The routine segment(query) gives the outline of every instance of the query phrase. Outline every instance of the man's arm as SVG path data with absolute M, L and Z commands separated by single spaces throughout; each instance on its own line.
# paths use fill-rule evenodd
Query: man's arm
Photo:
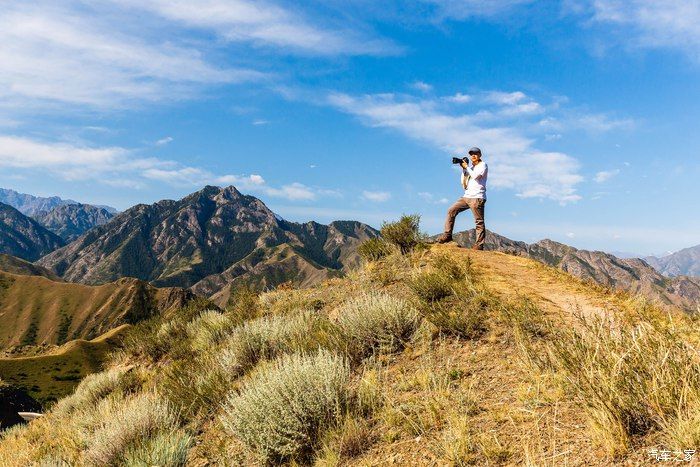
M 485 171 L 485 163 L 481 162 L 473 168 L 470 168 L 467 163 L 465 168 L 464 166 L 465 174 L 467 174 L 475 180 L 480 178 L 484 175 Z

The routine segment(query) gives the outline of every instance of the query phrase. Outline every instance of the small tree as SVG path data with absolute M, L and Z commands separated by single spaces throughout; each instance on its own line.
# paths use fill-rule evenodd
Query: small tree
M 400 250 L 402 254 L 407 254 L 417 246 L 423 242 L 423 236 L 419 230 L 420 217 L 417 213 L 412 215 L 403 215 L 398 222 L 387 223 L 383 223 L 380 232 L 382 238 L 388 242 L 397 246 Z

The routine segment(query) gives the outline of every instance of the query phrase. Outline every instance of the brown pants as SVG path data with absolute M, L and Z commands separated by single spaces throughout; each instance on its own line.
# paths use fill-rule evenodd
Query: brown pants
M 483 246 L 485 239 L 485 232 L 484 210 L 486 199 L 468 198 L 460 197 L 448 210 L 445 226 L 445 233 L 452 235 L 456 216 L 460 213 L 468 209 L 472 211 L 474 217 L 476 229 L 476 237 L 475 246 Z

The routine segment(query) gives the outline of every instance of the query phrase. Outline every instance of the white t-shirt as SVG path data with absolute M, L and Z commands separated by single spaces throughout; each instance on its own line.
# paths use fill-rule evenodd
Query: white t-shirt
M 486 200 L 486 186 L 488 175 L 488 165 L 483 161 L 482 161 L 472 168 L 463 169 L 464 175 L 468 177 L 467 186 L 464 195 L 465 198 L 473 198 Z

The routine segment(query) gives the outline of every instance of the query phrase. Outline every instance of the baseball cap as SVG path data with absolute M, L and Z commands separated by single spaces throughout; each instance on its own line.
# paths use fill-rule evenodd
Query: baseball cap
M 477 147 L 471 147 L 468 151 L 469 154 L 477 154 L 481 155 L 481 150 Z

